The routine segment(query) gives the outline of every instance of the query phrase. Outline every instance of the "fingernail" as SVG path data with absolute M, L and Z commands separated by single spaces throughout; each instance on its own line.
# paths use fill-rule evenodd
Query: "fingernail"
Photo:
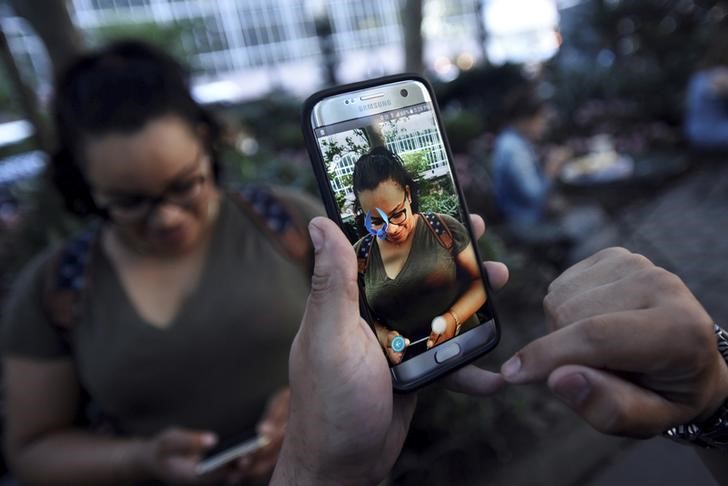
M 589 382 L 582 373 L 572 373 L 561 378 L 552 385 L 552 391 L 561 399 L 571 406 L 579 406 L 586 398 L 590 392 L 591 386 Z
M 309 224 L 309 232 L 315 251 L 319 251 L 323 245 L 324 241 L 324 236 L 322 230 L 313 224 Z
M 265 422 L 263 423 L 262 423 L 259 429 L 259 434 L 263 436 L 268 436 L 272 435 L 275 430 L 275 426 L 271 423 L 269 422 Z
M 515 355 L 502 365 L 501 370 L 501 374 L 506 378 L 512 378 L 516 376 L 521 368 L 521 361 L 519 356 Z
M 205 434 L 202 438 L 203 445 L 207 447 L 210 447 L 215 445 L 217 441 L 217 438 L 215 434 Z

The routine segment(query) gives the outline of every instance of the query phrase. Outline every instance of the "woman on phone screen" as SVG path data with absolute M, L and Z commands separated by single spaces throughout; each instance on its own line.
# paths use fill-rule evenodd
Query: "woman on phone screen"
M 467 229 L 456 219 L 446 214 L 420 213 L 416 183 L 405 167 L 400 157 L 384 147 L 375 147 L 356 162 L 353 174 L 353 188 L 357 205 L 366 216 L 365 225 L 369 234 L 355 243 L 367 301 L 373 315 L 377 337 L 392 365 L 399 363 L 406 357 L 415 356 L 477 324 L 476 312 L 485 302 L 486 296 L 479 268 Z M 405 339 L 406 346 L 403 351 L 392 345 L 398 335 Z

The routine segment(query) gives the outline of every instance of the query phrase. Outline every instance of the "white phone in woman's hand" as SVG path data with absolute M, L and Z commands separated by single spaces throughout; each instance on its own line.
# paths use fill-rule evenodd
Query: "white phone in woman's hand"
M 263 436 L 258 436 L 240 441 L 229 441 L 214 448 L 196 465 L 196 474 L 203 475 L 213 471 L 227 464 L 236 459 L 255 452 L 270 443 L 269 439 Z

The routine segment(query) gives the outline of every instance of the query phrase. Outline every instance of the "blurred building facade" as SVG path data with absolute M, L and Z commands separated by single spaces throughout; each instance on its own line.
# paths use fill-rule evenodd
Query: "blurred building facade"
M 426 173 L 416 175 L 425 179 L 443 176 L 449 174 L 447 158 L 444 147 L 436 128 L 425 128 L 417 130 L 404 131 L 388 139 L 385 144 L 388 149 L 404 158 L 411 154 L 422 154 L 426 160 Z M 360 153 L 348 152 L 334 158 L 332 186 L 336 194 L 342 196 L 350 201 L 355 200 L 351 185 L 351 179 L 356 161 L 360 158 Z
M 68 6 L 75 23 L 92 43 L 100 38 L 98 33 L 129 25 L 173 27 L 180 33 L 175 50 L 194 70 L 199 88 L 196 95 L 203 101 L 235 100 L 256 97 L 276 88 L 282 88 L 297 94 L 305 94 L 323 84 L 324 76 L 321 66 L 327 61 L 321 40 L 321 22 L 328 26 L 338 82 L 348 82 L 399 71 L 404 68 L 403 37 L 401 18 L 402 0 L 68 0 Z M 503 0 L 423 0 L 422 32 L 424 40 L 424 58 L 426 69 L 445 79 L 455 77 L 460 70 L 468 69 L 485 57 L 487 37 L 494 46 L 513 45 L 513 33 L 485 32 L 485 25 L 494 17 L 487 12 L 502 10 Z M 23 19 L 17 17 L 7 8 L 0 7 L 0 23 L 8 38 L 12 50 L 27 75 L 35 80 L 41 94 L 49 90 L 51 68 L 43 46 Z M 517 36 L 527 44 L 526 49 L 535 52 L 534 42 L 543 42 L 543 38 L 521 22 Z M 556 6 L 555 0 L 539 0 Z
M 403 36 L 400 20 L 401 0 L 332 0 L 326 1 L 301 0 L 69 0 L 69 10 L 77 26 L 92 40 L 95 32 L 121 25 L 145 24 L 179 27 L 179 48 L 185 60 L 193 69 L 199 84 L 218 82 L 212 89 L 202 89 L 198 96 L 204 99 L 213 97 L 213 91 L 229 97 L 254 97 L 279 86 L 293 92 L 305 92 L 322 84 L 321 65 L 324 61 L 316 25 L 323 15 L 330 24 L 339 81 L 345 82 L 402 70 L 404 63 L 402 48 Z M 482 54 L 478 46 L 478 18 L 475 14 L 480 0 L 426 0 L 424 7 L 423 33 L 433 46 L 425 55 L 430 58 L 445 57 L 477 60 Z M 25 21 L 8 10 L 0 11 L 0 20 L 13 52 L 28 75 L 36 80 L 42 94 L 50 79 L 51 68 L 42 44 Z

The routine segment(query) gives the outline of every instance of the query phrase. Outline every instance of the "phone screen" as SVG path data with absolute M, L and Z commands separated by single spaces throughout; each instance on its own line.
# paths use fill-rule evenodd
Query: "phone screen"
M 480 262 L 476 256 L 467 217 L 461 205 L 452 167 L 436 117 L 435 108 L 420 83 L 410 81 L 388 90 L 374 89 L 340 97 L 334 102 L 345 103 L 346 113 L 337 117 L 349 119 L 326 123 L 338 116 L 328 116 L 325 105 L 314 121 L 313 131 L 344 231 L 357 252 L 359 280 L 375 333 L 391 366 L 399 368 L 431 351 L 436 362 L 441 363 L 461 354 L 461 347 L 444 345 L 461 339 L 468 332 L 494 320 Z M 358 109 L 349 109 L 348 104 L 358 104 Z

